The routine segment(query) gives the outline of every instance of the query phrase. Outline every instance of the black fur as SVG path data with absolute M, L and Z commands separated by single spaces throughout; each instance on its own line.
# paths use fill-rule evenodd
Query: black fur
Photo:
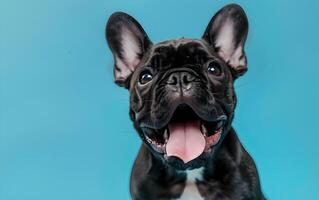
M 199 191 L 203 198 L 209 200 L 224 200 L 228 199 L 249 200 L 260 200 L 264 199 L 260 186 L 257 170 L 252 159 L 243 147 L 231 125 L 237 101 L 234 89 L 234 81 L 247 71 L 247 63 L 244 46 L 248 31 L 248 20 L 243 10 L 239 5 L 232 4 L 223 8 L 212 18 L 207 27 L 202 39 L 180 39 L 166 41 L 153 45 L 139 23 L 129 15 L 119 12 L 112 15 L 107 23 L 106 32 L 106 37 L 115 59 L 115 82 L 130 90 L 130 115 L 136 129 L 143 142 L 132 171 L 130 189 L 132 198 L 136 200 L 171 199 L 179 198 L 185 186 L 186 175 L 182 170 L 204 167 L 204 180 L 196 182 Z M 146 136 L 162 140 L 163 129 L 176 114 L 182 109 L 183 115 L 194 115 L 207 122 L 224 121 L 224 126 L 221 139 L 217 145 L 212 147 L 211 151 L 205 152 L 197 158 L 185 164 L 175 157 L 167 157 L 164 152 L 158 151 L 146 140 Z M 228 41 L 219 41 L 227 27 L 233 30 Z M 206 70 L 212 63 L 218 66 L 219 74 L 211 74 Z M 146 73 L 152 75 L 152 79 L 145 84 L 141 83 L 141 76 Z

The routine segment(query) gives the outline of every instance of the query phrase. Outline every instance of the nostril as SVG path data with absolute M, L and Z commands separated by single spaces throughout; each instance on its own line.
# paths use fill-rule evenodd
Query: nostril
M 188 75 L 184 75 L 182 78 L 183 83 L 187 83 L 186 84 L 190 82 L 188 77 L 186 76 Z
M 167 82 L 168 84 L 173 85 L 177 85 L 178 83 L 178 78 L 174 75 L 172 76 L 171 76 Z
M 182 78 L 183 83 L 187 84 L 193 81 L 194 81 L 194 76 L 191 76 L 193 75 L 186 73 L 188 74 L 184 74 Z

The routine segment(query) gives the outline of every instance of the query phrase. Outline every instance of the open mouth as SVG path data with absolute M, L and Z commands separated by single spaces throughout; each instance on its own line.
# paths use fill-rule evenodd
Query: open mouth
M 204 152 L 210 152 L 214 146 L 218 144 L 222 135 L 224 126 L 226 121 L 226 116 L 221 116 L 213 121 L 207 121 L 198 117 L 194 111 L 188 106 L 183 104 L 183 105 L 178 106 L 168 124 L 164 128 L 156 130 L 157 129 L 143 128 L 143 129 L 146 140 L 154 150 L 167 156 L 174 156 L 180 159 L 185 163 L 189 162 L 200 156 Z

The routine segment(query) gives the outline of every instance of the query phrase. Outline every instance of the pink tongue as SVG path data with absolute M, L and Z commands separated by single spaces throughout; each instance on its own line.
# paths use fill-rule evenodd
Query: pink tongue
M 201 155 L 205 148 L 205 143 L 206 145 L 205 139 L 200 130 L 200 126 L 199 122 L 195 121 L 189 121 L 191 122 L 177 123 L 173 123 L 169 124 L 168 129 L 169 127 L 170 135 L 168 141 L 166 145 L 166 152 L 168 156 L 175 156 L 181 159 L 186 163 L 196 158 Z

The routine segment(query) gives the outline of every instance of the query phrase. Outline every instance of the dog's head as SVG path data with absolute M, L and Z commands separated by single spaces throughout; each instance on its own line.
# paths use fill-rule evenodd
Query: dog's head
M 243 10 L 239 5 L 231 4 L 221 9 L 210 21 L 201 39 L 180 39 L 164 41 L 157 44 L 153 44 L 139 23 L 129 15 L 119 12 L 113 14 L 108 21 L 106 28 L 106 38 L 115 60 L 114 74 L 116 83 L 130 90 L 130 114 L 136 128 L 143 141 L 157 158 L 179 169 L 194 168 L 202 166 L 207 160 L 213 157 L 230 127 L 236 103 L 236 98 L 234 90 L 234 80 L 247 71 L 247 63 L 244 51 L 244 45 L 248 30 L 248 20 Z

